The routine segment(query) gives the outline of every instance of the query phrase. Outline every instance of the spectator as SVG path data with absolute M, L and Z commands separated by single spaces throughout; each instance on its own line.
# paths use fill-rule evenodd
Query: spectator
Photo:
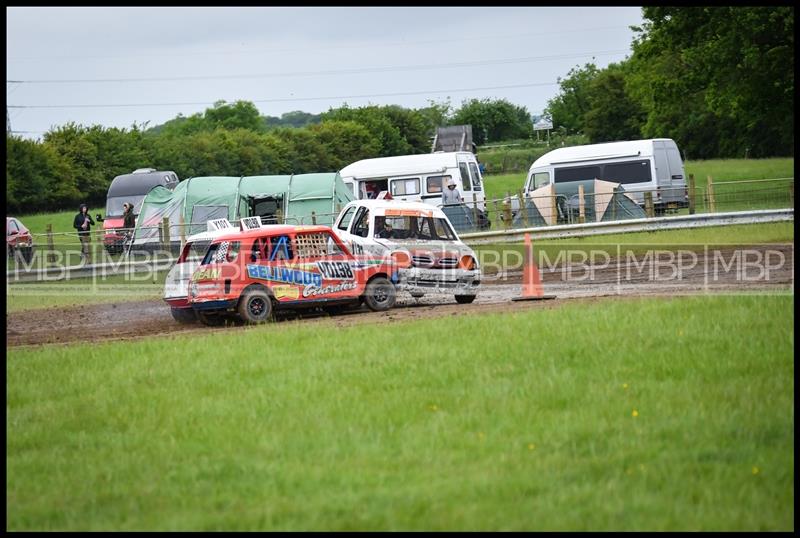
M 442 201 L 443 205 L 458 204 L 463 202 L 463 199 L 457 187 L 455 179 L 451 178 L 447 184 L 447 189 L 442 192 Z
M 74 217 L 73 227 L 77 230 L 81 245 L 81 258 L 83 263 L 87 263 L 90 262 L 90 250 L 89 246 L 90 242 L 90 229 L 95 223 L 89 214 L 87 204 L 81 204 L 79 208 L 79 213 Z

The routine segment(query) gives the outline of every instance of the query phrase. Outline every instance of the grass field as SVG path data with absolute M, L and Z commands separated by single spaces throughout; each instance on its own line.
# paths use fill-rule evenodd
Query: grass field
M 793 297 L 753 295 L 604 301 L 539 308 L 524 313 L 458 317 L 441 324 L 429 320 L 338 328 L 331 324 L 288 323 L 196 336 L 109 343 L 7 350 L 7 530 L 794 530 Z
M 612 255 L 616 255 L 618 245 L 633 252 L 643 252 L 651 248 L 688 248 L 695 247 L 701 251 L 704 244 L 715 245 L 729 244 L 744 245 L 779 243 L 794 243 L 793 222 L 780 222 L 681 230 L 620 234 L 592 237 L 535 241 L 533 245 L 539 265 L 544 260 L 541 256 L 546 255 L 548 260 L 555 260 L 561 251 L 605 251 Z M 124 301 L 134 301 L 161 298 L 166 271 L 145 278 L 139 273 L 129 279 L 122 275 L 104 278 L 78 278 L 68 281 L 7 283 L 6 294 L 7 301 L 6 312 L 13 312 L 22 310 Z M 521 261 L 524 247 L 522 243 L 500 243 L 473 246 L 485 270 L 499 263 L 515 263 Z M 512 259 L 503 253 L 513 251 L 520 254 Z

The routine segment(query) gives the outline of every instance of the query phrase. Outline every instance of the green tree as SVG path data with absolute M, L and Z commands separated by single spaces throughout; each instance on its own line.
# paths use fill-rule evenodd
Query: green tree
M 378 156 L 380 147 L 379 141 L 361 124 L 351 121 L 331 121 L 309 127 L 310 132 L 314 134 L 317 141 L 321 144 L 323 153 L 327 158 L 325 162 L 320 162 L 317 171 L 324 172 L 335 172 L 355 161 Z
M 588 137 L 591 143 L 596 143 L 621 140 L 640 139 L 642 126 L 646 119 L 646 113 L 638 101 L 632 98 L 626 90 L 626 75 L 624 67 L 619 64 L 612 64 L 600 72 L 588 85 L 588 96 L 589 108 L 584 115 L 584 132 Z
M 792 155 L 794 145 L 794 8 L 789 6 L 740 7 L 723 6 L 719 7 L 643 7 L 644 24 L 635 30 L 639 34 L 634 42 L 633 68 L 629 86 L 648 114 L 643 130 L 645 136 L 665 136 L 675 138 L 692 158 Z
M 345 104 L 344 106 L 330 110 L 322 114 L 322 122 L 331 120 L 340 121 L 353 121 L 366 127 L 380 143 L 379 156 L 386 156 L 403 155 L 415 153 L 414 147 L 404 136 L 399 126 L 394 124 L 391 116 L 385 108 L 373 105 L 357 108 L 351 108 Z
M 560 90 L 559 95 L 549 100 L 544 112 L 551 117 L 555 128 L 563 128 L 565 134 L 582 134 L 585 128 L 585 116 L 591 108 L 590 98 L 591 90 L 591 84 L 600 72 L 593 63 L 586 63 L 583 68 L 576 66 L 570 70 L 564 79 L 559 78 Z
M 472 126 L 473 142 L 479 145 L 491 141 L 506 140 L 532 137 L 533 129 L 530 114 L 525 107 L 516 106 L 504 99 L 491 100 L 487 99 L 480 100 L 473 99 L 463 102 L 461 107 L 454 113 L 452 120 L 453 125 L 468 124 Z

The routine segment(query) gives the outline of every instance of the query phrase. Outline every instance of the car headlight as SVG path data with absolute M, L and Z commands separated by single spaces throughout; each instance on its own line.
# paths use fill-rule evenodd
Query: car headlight
M 195 282 L 190 285 L 190 293 L 193 298 L 198 296 L 198 284 Z

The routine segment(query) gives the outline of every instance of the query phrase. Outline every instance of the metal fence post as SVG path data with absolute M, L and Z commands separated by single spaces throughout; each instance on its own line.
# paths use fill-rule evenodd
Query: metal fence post
M 169 217 L 163 217 L 162 222 L 162 246 L 165 250 L 169 248 L 170 242 L 170 234 Z
M 521 213 L 524 224 L 526 228 L 530 226 L 528 215 L 526 202 L 523 189 L 520 189 L 518 192 L 520 203 L 520 207 L 519 209 Z
M 283 224 L 283 212 L 281 208 L 278 208 L 275 213 L 276 219 L 277 224 Z
M 654 218 L 654 209 L 652 193 L 651 191 L 644 192 L 645 211 L 647 218 Z
M 478 206 L 477 208 L 478 203 L 476 198 L 473 198 L 473 208 L 472 206 L 473 214 L 473 222 L 476 230 L 480 230 L 480 223 L 479 219 Z
M 312 211 L 311 214 L 311 220 L 313 225 L 316 225 L 317 223 L 316 215 L 315 211 Z
M 689 174 L 689 189 L 688 193 L 689 197 L 689 214 L 692 215 L 696 212 L 695 206 L 696 202 L 695 200 L 696 194 L 696 188 L 695 179 L 693 174 Z
M 585 196 L 584 187 L 581 183 L 578 188 L 579 214 L 578 223 L 585 223 L 586 218 L 585 215 Z
M 498 202 L 496 198 L 493 202 L 495 213 L 495 219 L 499 219 L 501 214 L 499 209 L 498 206 Z
M 47 224 L 46 228 L 47 236 L 47 247 L 48 245 L 47 262 L 50 263 L 55 263 L 55 250 L 53 236 L 52 228 L 52 224 Z
M 715 195 L 714 191 L 713 178 L 709 175 L 707 178 L 707 189 L 708 187 L 707 193 L 709 206 L 709 210 L 711 213 L 715 213 Z

